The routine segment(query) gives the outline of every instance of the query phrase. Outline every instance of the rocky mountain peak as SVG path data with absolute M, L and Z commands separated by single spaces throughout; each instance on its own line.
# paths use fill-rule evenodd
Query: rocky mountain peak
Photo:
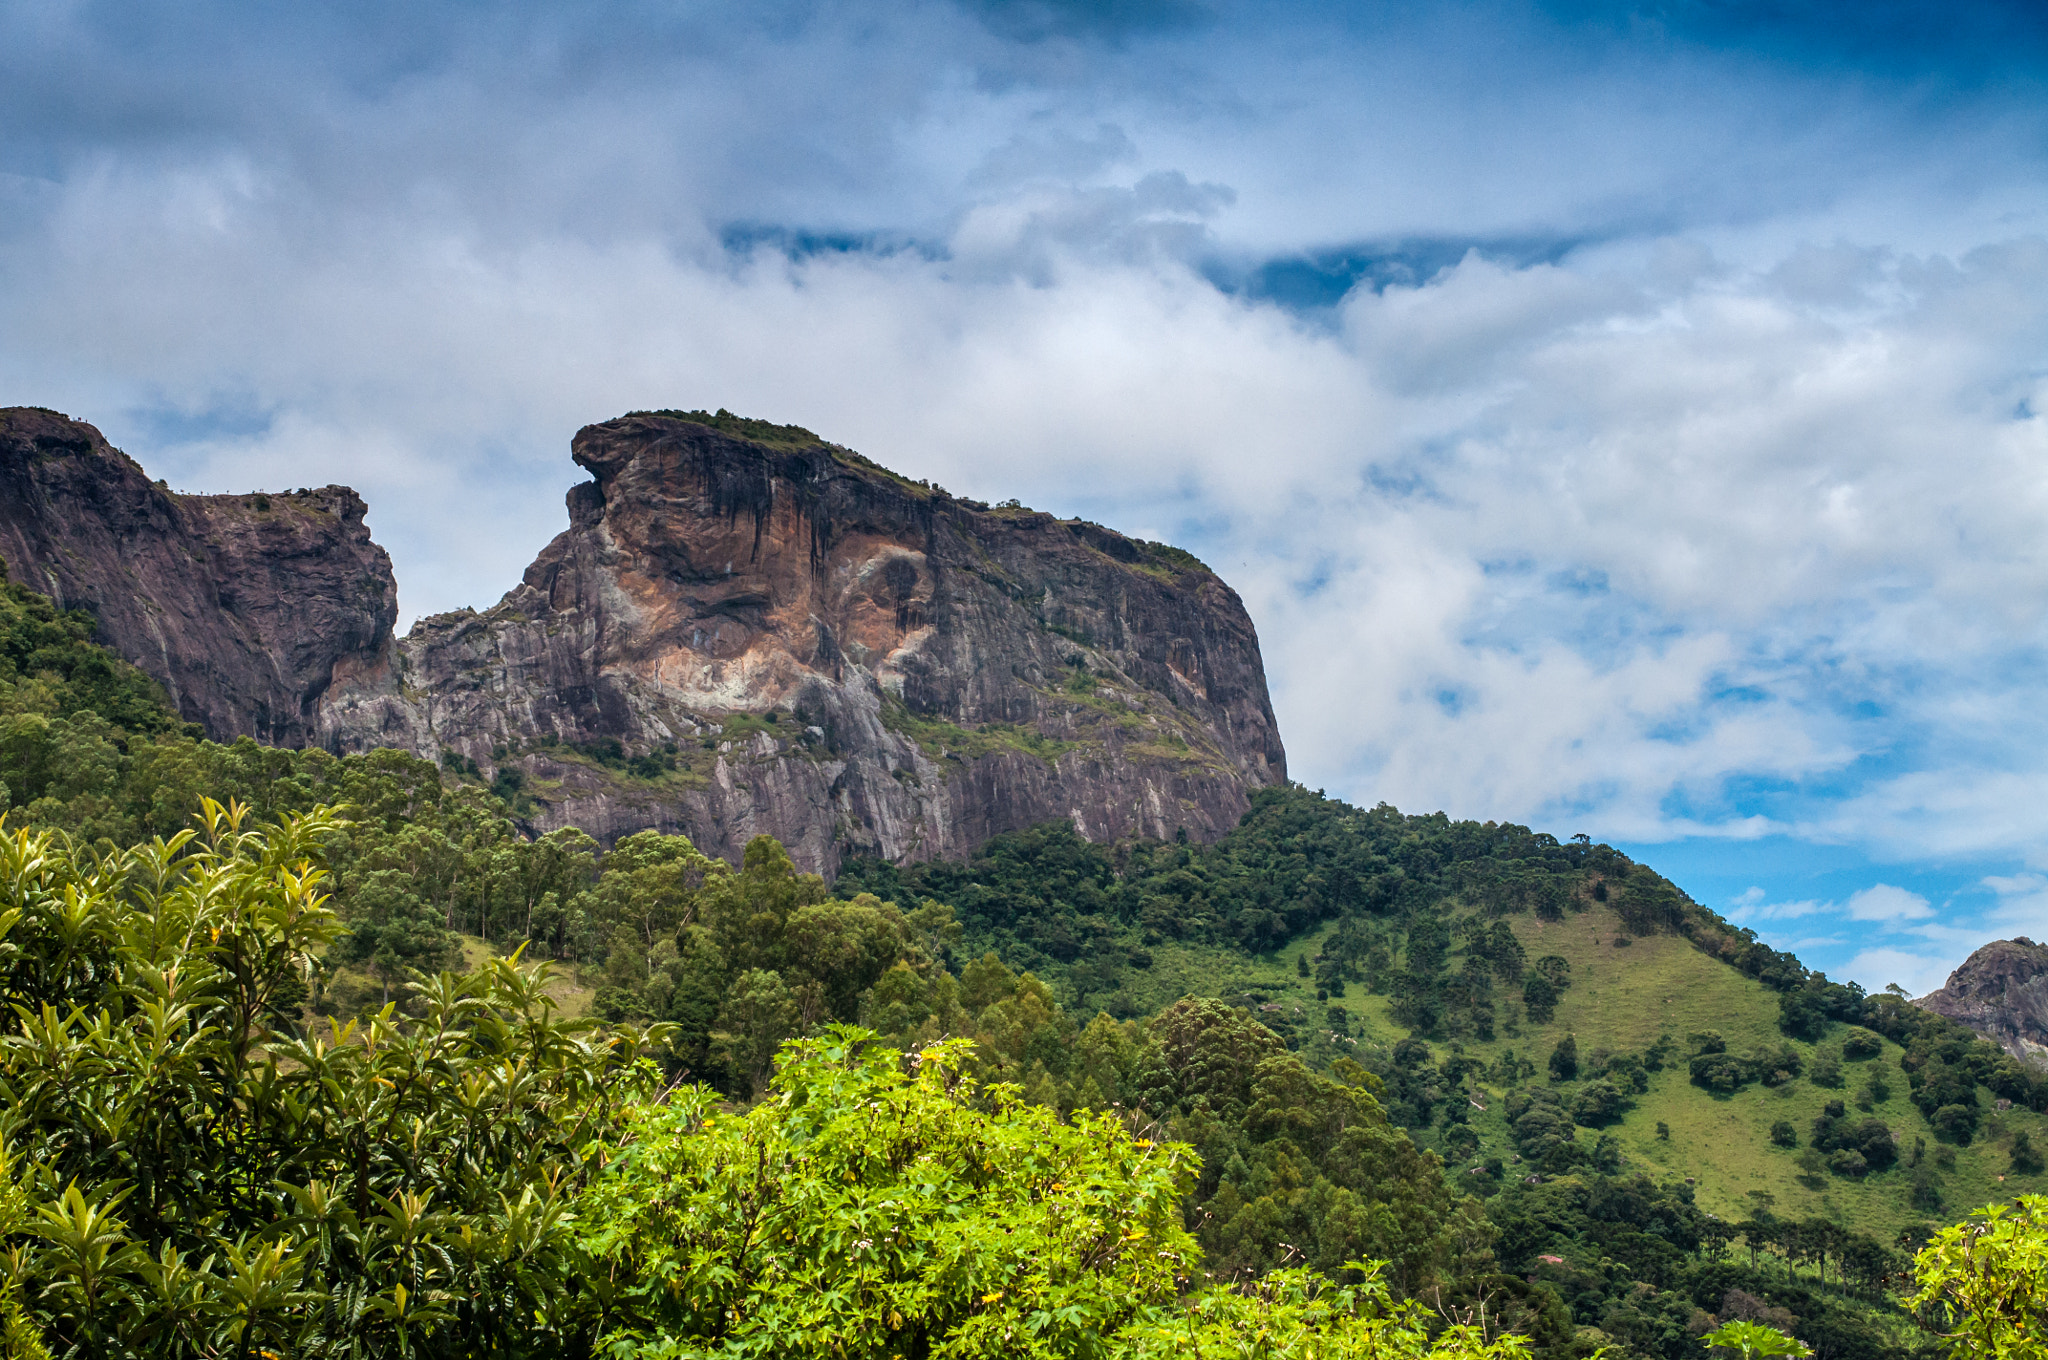
M 2048 947 L 2024 937 L 1992 942 L 1981 947 L 1952 972 L 1943 988 L 1917 1000 L 1917 1005 L 1960 1022 L 1998 1043 L 2018 1059 L 2048 1063 Z
M 1081 521 L 953 497 L 795 427 L 694 410 L 636 413 L 580 430 L 571 454 L 593 479 L 568 493 L 569 523 L 496 606 L 424 618 L 399 639 L 391 563 L 369 537 L 363 500 L 346 487 L 226 496 L 176 495 L 80 421 L 24 407 L 0 413 L 0 552 L 33 587 L 98 614 L 100 637 L 164 683 L 181 711 L 216 736 L 353 751 L 398 746 L 498 785 L 537 831 L 577 825 L 605 839 L 648 827 L 679 831 L 733 859 L 755 833 L 775 834 L 805 868 L 830 871 L 850 852 L 904 859 L 963 856 L 996 834 L 1061 817 L 1096 840 L 1138 833 L 1213 839 L 1238 821 L 1253 789 L 1286 778 L 1254 629 L 1236 593 L 1188 553 Z
M 650 826 L 685 832 L 706 849 L 733 857 L 758 832 L 778 836 L 805 867 L 830 871 L 849 852 L 908 858 L 963 855 L 999 832 L 1064 817 L 1094 839 L 1139 832 L 1212 838 L 1236 823 L 1252 789 L 1286 777 L 1254 630 L 1235 592 L 1189 554 L 1080 521 L 952 497 L 797 428 L 702 412 L 649 412 L 592 425 L 576 434 L 571 453 L 594 479 L 568 493 L 570 523 L 494 608 L 427 618 L 322 702 L 320 739 L 338 751 L 394 744 L 456 762 L 519 792 L 537 828 L 575 824 L 607 838 Z
M 370 540 L 362 498 L 343 486 L 237 496 L 184 496 L 155 481 L 91 425 L 42 408 L 0 408 L 0 552 L 16 579 L 67 607 L 87 608 L 98 618 L 98 638 L 163 682 L 179 712 L 220 740 L 246 735 L 277 745 L 305 744 L 317 735 L 317 710 L 339 670 L 387 649 L 397 614 L 395 583 L 387 554 Z

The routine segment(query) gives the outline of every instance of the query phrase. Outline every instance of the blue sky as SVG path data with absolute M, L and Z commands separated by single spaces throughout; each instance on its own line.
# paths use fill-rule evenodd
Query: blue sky
M 1983 939 L 2048 928 L 2048 633 L 2048 13 L 2037 4 L 1523 3 L 1256 6 L 1176 0 L 869 5 L 0 4 L 0 396 L 85 416 L 154 470 L 192 491 L 353 483 L 397 562 L 407 616 L 493 600 L 562 522 L 576 427 L 633 407 L 714 405 L 808 425 L 912 474 L 1185 543 L 1224 573 L 1254 611 L 1296 777 L 1354 800 L 1521 822 L 1617 842 L 1707 902 L 1839 976 L 1924 991 Z

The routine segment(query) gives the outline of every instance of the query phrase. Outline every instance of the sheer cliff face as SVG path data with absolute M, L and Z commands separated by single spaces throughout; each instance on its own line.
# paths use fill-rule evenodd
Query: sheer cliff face
M 681 418 L 636 415 L 583 429 L 573 455 L 595 478 L 569 494 L 571 523 L 494 609 L 428 618 L 370 662 L 342 667 L 319 708 L 320 740 L 338 751 L 391 745 L 470 758 L 488 775 L 517 768 L 541 826 L 578 825 L 604 838 L 651 826 L 685 832 L 706 850 L 732 856 L 757 832 L 778 836 L 804 866 L 829 871 L 849 852 L 916 858 L 963 855 L 998 832 L 1067 817 L 1086 835 L 1217 836 L 1241 816 L 1251 789 L 1284 779 L 1284 762 L 1252 625 L 1234 591 L 1185 553 L 1024 510 L 983 508 L 893 476 L 856 456 L 786 428 L 760 443 Z
M 1980 948 L 1952 973 L 1943 988 L 1915 1001 L 1917 1005 L 1960 1022 L 1997 1043 L 2018 1059 L 2048 1066 L 2048 948 L 2022 936 L 2011 940 L 1995 941 Z
M 247 735 L 271 744 L 298 745 L 316 739 L 319 706 L 337 672 L 387 654 L 398 609 L 389 557 L 370 541 L 362 499 L 345 486 L 266 496 L 188 496 L 169 493 L 90 425 L 35 408 L 0 409 L 0 550 L 14 578 L 67 607 L 87 607 L 99 617 L 98 637 L 163 683 L 181 713 L 221 740 Z

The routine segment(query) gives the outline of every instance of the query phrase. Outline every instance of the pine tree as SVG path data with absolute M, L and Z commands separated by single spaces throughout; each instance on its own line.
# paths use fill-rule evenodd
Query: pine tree
M 1573 1034 L 1567 1033 L 1557 1046 L 1549 1060 L 1549 1070 L 1553 1081 L 1564 1082 L 1576 1079 L 1578 1072 L 1578 1060 L 1576 1040 Z

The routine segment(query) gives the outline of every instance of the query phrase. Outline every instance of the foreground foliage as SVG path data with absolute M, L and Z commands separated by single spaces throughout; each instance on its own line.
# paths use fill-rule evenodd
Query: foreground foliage
M 2048 1354 L 2048 1197 L 2028 1194 L 2009 1206 L 1990 1206 L 1969 1222 L 1944 1229 L 1920 1254 L 1916 1263 L 1920 1288 L 1912 1301 L 1950 1341 L 1950 1354 L 1958 1360 L 1991 1360 Z
M 1136 1138 L 1117 1115 L 1079 1113 L 1070 1121 L 1022 1101 L 1015 1087 L 976 1088 L 966 1043 L 933 1044 L 906 1062 L 867 1032 L 843 1026 L 787 1049 L 769 1097 L 744 1116 L 724 1116 L 702 1087 L 637 1116 L 634 1143 L 584 1198 L 584 1245 L 610 1269 L 611 1307 L 603 1346 L 613 1355 L 683 1360 L 714 1355 L 866 1360 L 900 1356 L 1069 1358 L 1200 1356 L 1522 1356 L 1519 1337 L 1487 1343 L 1478 1327 L 1449 1327 L 1391 1299 L 1375 1268 L 1355 1267 L 1351 1286 L 1303 1271 L 1273 1273 L 1248 1290 L 1211 1289 L 1183 1298 L 1201 1278 L 1201 1254 L 1179 1211 L 1200 1164 L 1185 1145 Z
M 298 1031 L 298 1004 L 313 955 L 339 932 L 313 854 L 333 823 L 317 814 L 251 830 L 235 810 L 208 803 L 204 830 L 101 856 L 53 834 L 17 831 L 0 838 L 0 1088 L 8 1143 L 34 1205 L 8 1261 L 20 1306 L 55 1355 L 537 1354 L 581 1329 L 568 1206 L 624 1107 L 648 1094 L 656 1075 L 632 1030 L 599 1033 L 552 1015 L 540 972 L 502 961 L 476 973 L 423 981 L 416 1021 L 387 1010 L 367 1022 Z

